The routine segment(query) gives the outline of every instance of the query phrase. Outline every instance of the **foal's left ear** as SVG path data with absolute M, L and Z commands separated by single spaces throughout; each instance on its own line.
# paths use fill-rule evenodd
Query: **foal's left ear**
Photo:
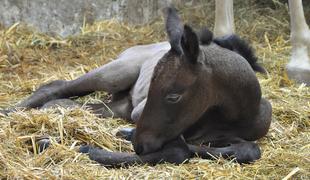
M 184 25 L 184 29 L 183 34 L 181 41 L 181 46 L 186 59 L 192 63 L 196 63 L 198 59 L 199 51 L 199 40 L 197 35 L 191 27 L 187 25 Z

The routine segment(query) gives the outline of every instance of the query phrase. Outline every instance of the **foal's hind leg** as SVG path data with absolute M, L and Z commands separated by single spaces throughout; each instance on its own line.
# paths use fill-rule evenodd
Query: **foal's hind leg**
M 90 108 L 94 113 L 101 117 L 107 117 L 120 118 L 125 119 L 131 121 L 131 113 L 133 108 L 132 105 L 130 98 L 127 96 L 121 99 L 113 100 L 112 102 L 104 104 L 86 104 L 86 106 Z
M 45 109 L 61 107 L 64 108 L 71 108 L 80 107 L 83 105 L 73 100 L 69 99 L 55 99 L 57 100 L 53 100 L 49 101 L 43 105 L 40 109 Z
M 117 97 L 112 99 L 112 102 L 107 103 L 93 104 L 85 104 L 85 107 L 90 109 L 91 110 L 97 115 L 100 117 L 107 117 L 122 118 L 127 120 L 131 120 L 132 104 L 127 92 L 125 96 L 121 96 L 117 95 Z M 81 107 L 84 105 L 70 99 L 56 99 L 48 102 L 43 105 L 40 109 L 57 108 L 55 107 L 72 108 Z
M 213 156 L 216 157 L 222 156 L 225 158 L 233 157 L 237 159 L 235 160 L 240 163 L 245 163 L 252 162 L 260 158 L 261 155 L 259 146 L 255 143 L 249 141 L 254 141 L 259 139 L 266 135 L 269 129 L 271 121 L 272 112 L 272 108 L 270 103 L 266 100 L 262 98 L 257 116 L 253 119 L 246 122 L 243 121 L 239 124 L 235 125 L 233 130 L 230 134 L 234 137 L 219 139 L 214 141 L 213 144 L 220 144 L 225 146 L 223 147 L 206 147 L 190 146 L 191 151 L 196 153 L 204 158 L 209 158 Z
M 49 101 L 54 99 L 67 98 L 75 96 L 81 96 L 86 95 L 95 91 L 105 91 L 109 93 L 114 93 L 125 90 L 129 89 L 134 83 L 138 77 L 139 73 L 140 67 L 143 62 L 141 59 L 135 60 L 129 60 L 124 58 L 113 61 L 86 74 L 80 77 L 75 80 L 70 81 L 66 81 L 58 80 L 42 86 L 37 90 L 28 98 L 19 104 L 18 103 L 17 107 L 30 108 L 34 108 L 39 107 Z
M 244 121 L 236 126 L 236 135 L 241 138 L 250 141 L 254 141 L 259 139 L 265 136 L 267 133 L 269 129 L 271 123 L 272 115 L 272 107 L 270 103 L 266 99 L 262 98 L 260 104 L 259 111 L 255 118 L 251 120 L 244 122 Z

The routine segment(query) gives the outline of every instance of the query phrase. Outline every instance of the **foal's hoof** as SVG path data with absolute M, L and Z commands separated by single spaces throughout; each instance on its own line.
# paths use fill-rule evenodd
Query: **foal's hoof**
M 78 103 L 70 99 L 55 99 L 57 100 L 52 100 L 44 104 L 40 109 L 45 109 L 61 107 L 64 108 L 75 108 L 80 107 L 82 106 Z
M 8 116 L 9 113 L 12 112 L 12 111 L 4 109 L 2 110 L 0 110 L 0 116 Z
M 287 73 L 289 78 L 294 80 L 298 83 L 304 83 L 308 86 L 310 86 L 310 67 L 307 69 L 306 67 L 305 69 L 297 67 L 293 67 L 288 65 L 286 68 Z
M 259 147 L 256 143 L 250 142 L 246 142 L 244 143 L 234 144 L 230 145 L 236 150 L 234 156 L 237 162 L 241 164 L 245 164 L 253 162 L 261 158 L 261 152 Z M 236 148 L 233 147 L 236 146 Z
M 20 110 L 22 110 L 22 107 L 21 109 L 15 108 L 11 108 L 7 109 L 4 109 L 0 110 L 0 116 L 7 116 L 10 114 L 8 113 L 12 113 L 16 112 Z
M 37 147 L 38 149 L 38 153 L 41 153 L 42 152 L 50 146 L 50 141 L 47 137 L 46 139 L 41 139 L 36 142 Z
M 89 152 L 92 147 L 88 145 L 82 145 L 79 149 L 79 151 L 77 152 L 84 153 L 89 153 Z
M 42 86 L 38 89 L 29 97 L 25 100 L 19 104 L 18 103 L 17 107 L 34 108 L 40 107 L 46 103 L 47 102 L 52 100 L 61 98 L 62 94 L 62 88 L 66 85 L 67 81 L 59 80 L 57 80 Z
M 134 133 L 135 132 L 135 128 L 123 128 L 119 130 L 116 134 L 117 137 L 122 138 L 128 141 L 131 141 Z

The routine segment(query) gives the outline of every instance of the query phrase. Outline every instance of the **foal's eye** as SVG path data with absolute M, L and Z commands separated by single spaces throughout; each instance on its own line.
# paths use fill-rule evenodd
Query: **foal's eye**
M 168 94 L 165 98 L 167 102 L 171 103 L 175 103 L 179 102 L 182 96 L 179 94 Z

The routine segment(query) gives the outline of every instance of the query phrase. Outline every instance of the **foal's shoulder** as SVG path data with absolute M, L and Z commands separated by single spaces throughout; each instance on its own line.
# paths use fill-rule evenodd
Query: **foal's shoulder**
M 253 69 L 244 57 L 237 53 L 228 49 L 224 48 L 220 46 L 215 43 L 211 43 L 210 45 L 206 46 L 204 46 L 201 48 L 204 54 L 205 58 L 205 63 L 209 65 L 215 71 L 220 71 L 227 74 L 233 73 L 237 73 L 241 72 L 245 74 L 250 74 L 255 76 Z
M 250 43 L 245 40 L 241 38 L 237 35 L 235 34 L 231 34 L 233 35 L 229 35 L 215 38 L 213 41 L 214 42 L 220 46 L 224 48 L 228 49 L 235 52 L 239 54 L 246 59 L 253 69 L 255 71 L 262 73 L 266 73 L 266 71 L 261 65 L 257 63 L 258 61 L 258 59 L 253 48 L 250 44 Z
M 205 46 L 201 46 L 201 49 L 205 55 L 207 59 L 207 60 L 214 61 L 230 61 L 230 59 L 236 60 L 234 59 L 244 60 L 244 58 L 239 54 L 235 52 L 221 46 L 213 42 L 212 41 L 209 45 Z

